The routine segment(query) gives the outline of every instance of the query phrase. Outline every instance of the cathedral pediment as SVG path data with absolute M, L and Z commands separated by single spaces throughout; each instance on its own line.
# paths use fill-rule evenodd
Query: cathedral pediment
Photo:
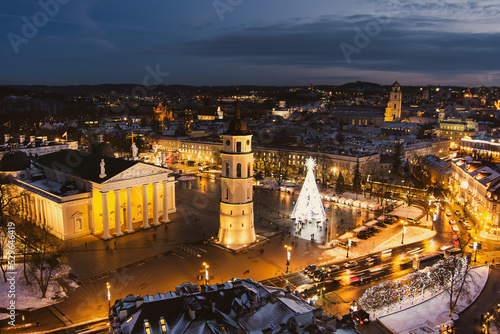
M 131 167 L 116 175 L 104 182 L 104 184 L 109 184 L 115 182 L 151 176 L 156 176 L 162 174 L 168 175 L 172 171 L 167 169 L 160 167 L 155 166 L 144 163 L 139 163 Z

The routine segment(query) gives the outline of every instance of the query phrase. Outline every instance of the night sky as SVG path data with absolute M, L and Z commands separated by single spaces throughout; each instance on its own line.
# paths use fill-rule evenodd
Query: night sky
M 147 0 L 141 1 L 119 0 L 17 0 L 3 2 L 0 11 L 0 27 L 2 38 L 0 84 L 45 84 L 56 85 L 113 83 L 215 85 L 279 85 L 338 84 L 358 80 L 390 84 L 396 79 L 403 85 L 446 84 L 473 86 L 500 85 L 500 2 L 496 0 L 474 1 L 428 1 L 368 0 L 364 1 L 310 0 Z M 33 21 L 40 26 L 33 29 Z

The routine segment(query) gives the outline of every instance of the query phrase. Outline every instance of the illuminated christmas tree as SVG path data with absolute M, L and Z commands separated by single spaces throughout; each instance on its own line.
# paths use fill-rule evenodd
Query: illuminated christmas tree
M 325 211 L 320 194 L 317 187 L 314 175 L 314 170 L 316 163 L 314 159 L 311 157 L 306 160 L 307 175 L 292 213 L 291 217 L 299 221 L 325 221 L 326 214 Z

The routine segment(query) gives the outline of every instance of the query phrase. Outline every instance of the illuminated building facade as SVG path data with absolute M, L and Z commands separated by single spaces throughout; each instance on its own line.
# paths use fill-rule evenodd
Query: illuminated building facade
M 389 95 L 389 101 L 387 106 L 385 112 L 384 122 L 396 122 L 401 120 L 401 115 L 402 95 L 401 88 L 400 84 L 396 81 L 392 86 L 392 90 Z
M 460 139 L 460 149 L 467 154 L 477 154 L 492 161 L 496 162 L 500 161 L 500 137 L 496 136 L 479 135 L 472 137 L 467 136 Z
M 22 172 L 24 178 L 16 177 L 15 184 L 22 194 L 21 200 L 21 217 L 37 225 L 49 227 L 52 233 L 64 240 L 90 234 L 98 234 L 104 239 L 110 239 L 112 235 L 121 236 L 124 232 L 133 233 L 135 228 L 146 228 L 168 221 L 168 214 L 176 211 L 175 202 L 175 179 L 168 176 L 171 170 L 136 161 L 130 161 L 74 150 L 64 150 L 40 157 L 28 168 Z
M 220 226 L 218 234 L 218 243 L 232 249 L 236 249 L 244 247 L 256 241 L 254 225 L 253 198 L 253 155 L 251 143 L 252 139 L 252 134 L 248 129 L 246 123 L 241 119 L 239 105 L 239 101 L 237 101 L 235 118 L 230 123 L 227 130 L 223 136 L 222 159 L 221 188 L 220 217 Z
M 458 200 L 464 207 L 467 212 L 485 229 L 498 228 L 500 220 L 500 172 L 468 156 L 454 159 L 451 164 L 451 176 L 450 181 L 453 193 L 456 194 Z

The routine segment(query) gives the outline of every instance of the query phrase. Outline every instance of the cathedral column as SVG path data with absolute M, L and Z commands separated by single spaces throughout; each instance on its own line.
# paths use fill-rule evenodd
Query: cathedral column
M 147 184 L 143 184 L 142 186 L 143 206 L 142 210 L 143 212 L 143 228 L 145 229 L 150 228 L 150 226 L 148 222 L 148 208 L 147 203 L 148 205 L 147 196 Z
M 46 218 L 47 213 L 46 209 L 45 200 L 43 199 L 42 198 L 40 203 L 41 205 L 41 226 L 44 228 L 47 222 L 47 216 Z
M 132 225 L 132 209 L 131 192 L 131 188 L 126 188 L 127 200 L 126 215 L 127 213 L 127 222 L 126 220 L 127 227 L 126 231 L 127 233 L 131 233 L 134 232 Z
M 154 182 L 153 185 L 153 225 L 155 226 L 159 225 L 158 218 L 158 182 Z
M 167 196 L 168 190 L 168 181 L 163 181 L 163 222 L 166 223 L 170 222 L 170 220 L 168 218 L 168 194 Z
M 25 219 L 27 218 L 26 205 L 26 200 L 24 195 L 21 195 L 20 200 L 21 210 L 21 218 Z
M 121 209 L 120 205 L 119 192 L 120 191 L 119 189 L 114 191 L 115 197 L 115 236 L 122 236 L 123 234 L 121 231 Z
M 35 216 L 36 220 L 35 221 L 37 226 L 40 226 L 41 224 L 41 209 L 40 200 L 39 198 L 35 198 Z
M 34 224 L 36 221 L 36 209 L 35 204 L 36 206 L 35 197 L 33 196 L 31 196 L 30 204 L 31 212 L 31 220 Z
M 108 202 L 107 201 L 107 192 L 101 192 L 102 200 L 102 204 L 103 224 L 103 232 L 102 239 L 106 240 L 110 239 L 109 222 Z

